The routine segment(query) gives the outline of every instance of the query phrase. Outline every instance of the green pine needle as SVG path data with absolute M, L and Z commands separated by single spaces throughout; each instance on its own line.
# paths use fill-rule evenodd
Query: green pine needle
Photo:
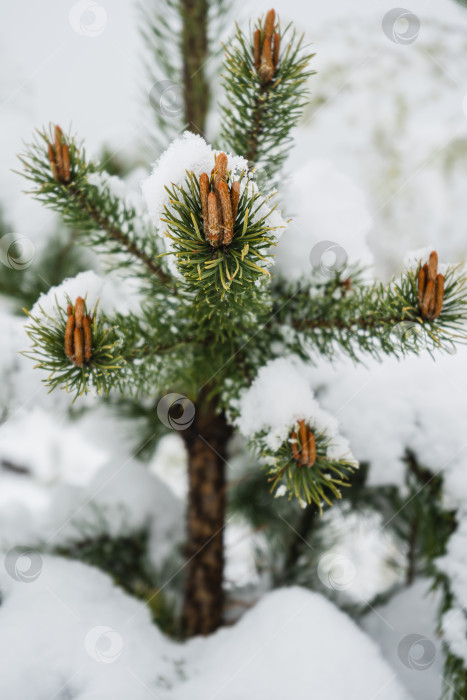
M 272 262 L 270 250 L 275 244 L 274 227 L 268 224 L 268 219 L 275 207 L 263 214 L 259 211 L 264 200 L 253 184 L 250 173 L 244 172 L 240 179 L 245 181 L 244 189 L 240 196 L 232 243 L 227 246 L 213 247 L 204 235 L 202 211 L 198 178 L 191 172 L 187 173 L 184 187 L 174 185 L 167 189 L 170 196 L 170 205 L 165 207 L 162 221 L 166 223 L 168 228 L 166 235 L 172 240 L 173 253 L 177 259 L 177 264 L 187 283 L 187 288 L 195 294 L 196 303 L 204 302 L 210 305 L 216 305 L 227 298 L 241 303 L 244 294 L 257 284 L 259 279 L 270 274 L 267 268 Z
M 233 39 L 225 48 L 223 84 L 227 102 L 220 106 L 222 117 L 221 141 L 236 153 L 242 154 L 252 165 L 259 166 L 258 177 L 261 188 L 272 188 L 278 184 L 277 177 L 291 146 L 291 131 L 297 124 L 308 101 L 307 80 L 316 72 L 309 69 L 309 63 L 315 54 L 309 52 L 302 36 L 298 36 L 290 23 L 283 31 L 279 30 L 281 37 L 281 49 L 278 67 L 272 81 L 264 86 L 255 70 L 253 52 L 253 31 L 248 38 L 238 27 Z M 256 26 L 262 29 L 263 23 L 261 18 Z
M 65 353 L 64 341 L 67 318 L 66 306 L 73 302 L 67 297 L 63 308 L 56 299 L 56 313 L 52 315 L 48 314 L 40 307 L 41 315 L 35 316 L 25 310 L 30 320 L 30 324 L 26 326 L 26 331 L 32 342 L 31 349 L 21 353 L 37 362 L 36 367 L 51 373 L 43 381 L 52 390 L 59 386 L 74 395 L 73 401 L 79 396 L 86 394 L 93 388 L 99 395 L 107 395 L 111 388 L 119 384 L 123 369 L 123 363 L 120 351 L 120 342 L 117 337 L 115 327 L 109 326 L 105 318 L 97 314 L 97 302 L 91 315 L 93 348 L 90 362 L 81 367 L 75 366 L 68 358 Z
M 325 434 L 313 431 L 315 436 L 316 444 L 316 460 L 312 467 L 299 465 L 292 455 L 290 439 L 286 440 L 276 452 L 272 452 L 265 443 L 266 431 L 255 437 L 255 444 L 260 447 L 260 452 L 266 463 L 266 469 L 271 485 L 271 492 L 275 492 L 280 485 L 285 485 L 289 499 L 296 498 L 302 503 L 315 504 L 321 513 L 324 503 L 332 507 L 334 499 L 342 499 L 341 489 L 350 486 L 349 478 L 359 466 L 352 458 L 336 460 L 331 460 L 326 456 L 332 441 Z

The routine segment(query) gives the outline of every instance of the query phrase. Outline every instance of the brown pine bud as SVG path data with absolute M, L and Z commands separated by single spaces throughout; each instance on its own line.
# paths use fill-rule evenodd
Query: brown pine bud
M 218 186 L 221 181 L 227 181 L 227 170 L 228 160 L 226 154 L 222 151 L 217 157 L 211 174 L 213 177 L 213 190 L 217 191 Z
M 429 257 L 428 266 L 428 272 L 427 277 L 428 281 L 435 281 L 437 276 L 438 264 L 438 256 L 436 251 L 432 251 Z
M 315 463 L 316 459 L 316 441 L 313 433 L 310 429 L 308 432 L 308 451 L 309 455 L 308 462 L 308 467 L 312 467 Z
M 59 182 L 59 178 L 55 161 L 55 157 L 53 148 L 51 144 L 49 142 L 48 147 L 48 157 L 50 164 L 53 176 L 55 181 Z
M 214 192 L 210 192 L 208 196 L 208 214 L 209 226 L 208 237 L 212 246 L 218 246 L 220 242 L 220 236 L 221 232 L 220 229 L 218 205 L 216 194 Z
M 85 314 L 85 306 L 84 301 L 81 296 L 76 298 L 75 305 L 75 319 L 77 328 L 82 328 L 82 325 Z
M 437 318 L 440 316 L 442 309 L 444 297 L 444 286 L 445 288 L 444 282 L 445 282 L 443 274 L 438 274 L 436 282 L 436 295 L 434 308 L 432 316 L 433 318 Z
M 74 329 L 74 362 L 76 366 L 81 367 L 83 366 L 84 357 L 83 354 L 83 335 L 82 330 L 79 326 Z
M 421 307 L 423 300 L 425 290 L 426 282 L 426 271 L 424 267 L 420 267 L 418 274 L 418 301 L 419 307 Z
M 268 11 L 266 16 L 264 28 L 264 39 L 271 42 L 274 31 L 275 21 L 275 13 L 274 8 Z
M 68 359 L 72 362 L 74 361 L 73 345 L 74 341 L 75 319 L 73 315 L 69 314 L 65 329 L 64 345 L 65 353 Z
M 223 241 L 224 245 L 230 245 L 233 238 L 233 226 L 234 226 L 231 201 L 229 187 L 225 181 L 221 181 L 219 184 L 218 191 L 219 198 L 222 210 L 224 235 L 223 236 Z
M 63 181 L 66 183 L 70 182 L 71 174 L 70 157 L 69 152 L 69 148 L 65 142 L 62 146 L 62 153 L 63 175 Z
M 202 210 L 204 230 L 206 237 L 208 237 L 208 197 L 210 188 L 209 183 L 209 178 L 207 173 L 202 173 L 200 177 L 199 183 L 200 187 L 200 195 Z
M 428 318 L 429 313 L 431 305 L 435 297 L 435 283 L 432 279 L 427 282 L 423 299 L 421 306 L 421 313 L 424 318 Z
M 58 176 L 60 181 L 64 181 L 64 170 L 62 154 L 62 138 L 63 134 L 59 126 L 55 126 L 55 159 Z
M 279 62 L 280 42 L 280 37 L 279 33 L 275 33 L 274 35 L 273 44 L 273 63 L 274 71 L 276 71 Z
M 271 47 L 269 39 L 265 39 L 263 43 L 263 47 L 260 67 L 259 74 L 262 81 L 265 84 L 270 82 L 273 76 L 274 72 L 274 68 L 271 55 Z
M 291 445 L 293 458 L 298 462 L 300 458 L 300 455 L 298 450 L 297 441 L 297 435 L 295 431 L 292 431 L 291 436 Z
M 301 465 L 308 464 L 309 458 L 308 440 L 307 429 L 304 421 L 299 419 L 298 423 L 299 427 L 299 434 L 300 442 L 301 450 L 300 448 L 301 456 Z
M 232 212 L 233 222 L 235 223 L 236 218 L 237 214 L 240 195 L 240 181 L 236 181 L 232 183 L 231 190 L 230 195 L 231 193 Z
M 257 73 L 260 67 L 261 49 L 261 33 L 260 29 L 256 29 L 254 33 L 254 66 Z
M 432 319 L 435 311 L 436 301 L 436 289 L 437 285 L 435 279 L 434 283 L 433 281 L 434 289 L 431 299 L 430 304 L 429 302 L 428 315 L 427 313 L 428 318 Z
M 71 316 L 73 313 L 73 308 L 71 304 L 68 304 L 67 307 L 67 316 Z
M 83 326 L 84 348 L 84 360 L 86 363 L 89 362 L 92 356 L 92 341 L 91 318 L 88 314 L 83 320 Z

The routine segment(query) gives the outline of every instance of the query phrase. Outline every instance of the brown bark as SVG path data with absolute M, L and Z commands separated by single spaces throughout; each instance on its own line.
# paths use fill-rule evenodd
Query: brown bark
M 194 423 L 182 435 L 188 451 L 189 462 L 188 467 L 189 488 L 187 518 L 186 579 L 183 612 L 183 628 L 186 636 L 205 635 L 212 633 L 221 625 L 222 619 L 223 595 L 222 588 L 224 559 L 223 533 L 225 521 L 225 491 L 226 447 L 232 432 L 223 415 L 215 415 L 211 410 L 203 413 L 198 406 Z
M 182 43 L 183 67 L 183 82 L 185 113 L 185 121 L 188 127 L 192 132 L 203 135 L 210 97 L 210 87 L 206 79 L 205 67 L 208 56 L 208 16 L 209 4 L 208 0 L 181 0 L 181 5 L 183 21 L 183 26 L 181 39 Z

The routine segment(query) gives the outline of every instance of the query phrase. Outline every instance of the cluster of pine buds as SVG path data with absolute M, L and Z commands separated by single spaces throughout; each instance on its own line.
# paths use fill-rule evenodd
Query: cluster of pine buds
M 207 173 L 202 173 L 199 179 L 200 193 L 205 237 L 213 247 L 226 246 L 232 242 L 234 230 L 234 225 L 237 213 L 240 194 L 240 185 L 238 181 L 233 182 L 230 189 L 227 180 L 227 155 L 222 152 L 217 157 L 209 179 Z
M 256 29 L 254 33 L 254 66 L 263 84 L 269 83 L 272 79 L 277 69 L 279 61 L 280 41 L 280 37 L 279 33 L 274 31 L 276 18 L 274 9 L 271 9 L 266 16 L 263 33 L 260 29 Z
M 65 141 L 61 128 L 57 124 L 54 129 L 55 139 L 53 146 L 50 142 L 48 145 L 48 156 L 53 176 L 55 181 L 64 184 L 69 183 L 71 178 L 70 156 L 68 146 Z
M 422 266 L 418 273 L 418 302 L 421 315 L 424 319 L 434 319 L 438 318 L 442 310 L 444 295 L 444 276 L 438 272 L 438 256 L 436 251 L 432 251 L 429 257 L 429 261 Z
M 311 467 L 315 464 L 316 458 L 316 442 L 313 432 L 308 428 L 303 420 L 298 420 L 298 438 L 295 430 L 291 432 L 291 439 L 292 453 L 293 457 L 299 466 L 304 466 Z
M 66 356 L 76 367 L 82 367 L 90 361 L 92 356 L 92 327 L 90 315 L 86 315 L 85 304 L 82 297 L 78 297 L 75 302 L 74 311 L 71 304 L 68 305 L 67 310 L 68 319 L 66 324 L 64 344 Z

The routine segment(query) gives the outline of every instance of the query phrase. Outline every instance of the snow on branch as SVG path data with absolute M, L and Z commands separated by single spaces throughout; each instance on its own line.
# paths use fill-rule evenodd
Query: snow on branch
M 156 164 L 151 175 L 143 184 L 143 190 L 154 224 L 166 237 L 167 253 L 176 257 L 176 269 L 185 277 L 187 288 L 209 303 L 222 299 L 230 292 L 236 301 L 259 282 L 262 276 L 270 274 L 267 269 L 272 263 L 270 248 L 277 243 L 278 233 L 286 224 L 271 201 L 271 196 L 265 198 L 261 195 L 245 160 L 240 157 L 215 152 L 202 138 L 186 132 L 182 138 L 174 141 Z
M 274 491 L 281 483 L 283 487 L 279 493 L 287 491 L 290 497 L 295 496 L 303 502 L 316 503 L 321 510 L 323 500 L 332 506 L 331 497 L 341 498 L 340 487 L 348 486 L 348 476 L 359 466 L 352 455 L 347 441 L 339 435 L 337 420 L 320 407 L 311 389 L 306 365 L 296 358 L 289 357 L 271 361 L 261 369 L 251 387 L 242 394 L 237 405 L 238 415 L 236 422 L 239 429 L 258 449 L 264 460 Z
M 115 327 L 108 321 L 103 309 L 110 313 L 120 306 L 127 306 L 126 295 L 122 293 L 122 284 L 117 288 L 114 281 L 101 279 L 94 272 L 90 271 L 78 275 L 43 294 L 28 314 L 29 322 L 26 331 L 32 341 L 32 348 L 23 354 L 37 361 L 37 367 L 50 373 L 43 381 L 51 390 L 59 386 L 75 394 L 75 398 L 93 388 L 100 394 L 107 394 L 111 386 L 119 383 L 123 363 L 120 351 L 121 344 Z M 99 297 L 101 293 L 103 304 L 99 309 Z

